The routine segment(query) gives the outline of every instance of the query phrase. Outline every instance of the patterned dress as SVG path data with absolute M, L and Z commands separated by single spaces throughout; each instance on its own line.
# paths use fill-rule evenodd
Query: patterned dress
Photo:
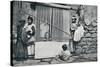
M 27 45 L 28 53 L 28 55 L 31 56 L 33 56 L 35 52 L 35 46 L 34 48 L 35 44 L 34 45 L 35 37 L 34 39 L 35 31 L 35 25 L 34 24 L 30 24 L 30 26 L 27 22 L 24 27 L 25 31 L 26 31 L 28 40 L 27 39 L 27 43 L 28 47 Z

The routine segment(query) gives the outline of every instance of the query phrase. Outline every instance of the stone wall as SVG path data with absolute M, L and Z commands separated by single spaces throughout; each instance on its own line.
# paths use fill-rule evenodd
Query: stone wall
M 85 31 L 84 36 L 83 36 L 78 45 L 77 48 L 76 52 L 79 53 L 87 53 L 85 54 L 90 53 L 97 53 L 97 7 L 95 6 L 84 6 L 84 21 L 82 22 L 85 22 L 85 27 L 84 25 Z

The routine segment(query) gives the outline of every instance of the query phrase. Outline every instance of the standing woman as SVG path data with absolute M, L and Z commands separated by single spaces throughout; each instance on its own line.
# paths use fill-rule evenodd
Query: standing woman
M 73 41 L 75 53 L 76 55 L 77 53 L 80 54 L 75 50 L 77 50 L 76 46 L 77 46 L 81 39 L 84 35 L 85 30 L 84 29 L 84 24 L 85 26 L 84 21 L 84 9 L 82 5 L 80 5 L 77 11 L 77 15 L 79 16 L 79 20 L 77 26 L 77 28 L 74 33 Z
M 19 21 L 19 22 L 17 26 L 17 37 L 16 50 L 16 60 L 19 61 L 23 61 L 25 58 L 25 53 L 26 49 L 25 51 L 25 45 L 22 39 L 22 30 L 24 26 L 25 21 L 23 20 Z
M 28 15 L 27 22 L 24 27 L 24 29 L 26 32 L 28 40 L 27 39 L 27 44 L 28 48 L 27 46 L 28 50 L 28 57 L 31 58 L 29 57 L 34 57 L 35 51 L 34 47 L 35 49 L 34 45 L 35 46 L 34 40 L 35 42 L 35 37 L 34 39 L 35 34 L 35 30 L 36 28 L 34 23 L 33 25 L 33 19 L 30 15 L 29 17 Z
M 74 35 L 76 28 L 77 30 L 77 26 L 79 19 L 78 14 L 77 14 L 73 16 L 72 17 L 72 21 L 70 29 L 71 36 L 70 43 L 71 49 L 71 53 L 75 53 L 75 45 L 73 43 Z

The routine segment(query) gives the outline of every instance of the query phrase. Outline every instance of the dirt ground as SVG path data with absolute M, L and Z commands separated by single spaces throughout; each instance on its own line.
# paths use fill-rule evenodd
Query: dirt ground
M 14 67 L 15 66 L 21 66 L 34 65 L 41 65 L 54 64 L 68 63 L 82 62 L 86 62 L 97 61 L 97 54 L 95 53 L 91 53 L 93 54 L 87 54 L 75 55 L 71 56 L 67 61 L 60 61 L 53 59 L 55 58 L 42 59 L 43 60 L 39 59 L 38 60 L 34 59 L 28 59 L 24 61 L 19 61 L 13 60 Z M 51 59 L 52 59 L 52 60 L 51 61 Z

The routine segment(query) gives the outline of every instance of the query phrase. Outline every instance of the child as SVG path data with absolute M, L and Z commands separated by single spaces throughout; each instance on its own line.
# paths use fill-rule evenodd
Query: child
M 71 55 L 70 51 L 68 50 L 68 48 L 66 44 L 62 45 L 62 51 L 56 56 L 56 59 L 58 59 L 58 61 L 65 61 L 68 60 Z M 58 58 L 59 58 L 59 59 Z
M 56 55 L 54 59 L 53 57 L 49 62 L 51 65 L 52 63 L 52 61 L 56 61 L 56 63 L 62 63 L 66 61 L 69 61 L 70 57 L 72 56 L 69 50 L 68 49 L 67 45 L 65 44 L 63 45 L 62 46 L 62 50 L 58 53 L 57 57 Z

